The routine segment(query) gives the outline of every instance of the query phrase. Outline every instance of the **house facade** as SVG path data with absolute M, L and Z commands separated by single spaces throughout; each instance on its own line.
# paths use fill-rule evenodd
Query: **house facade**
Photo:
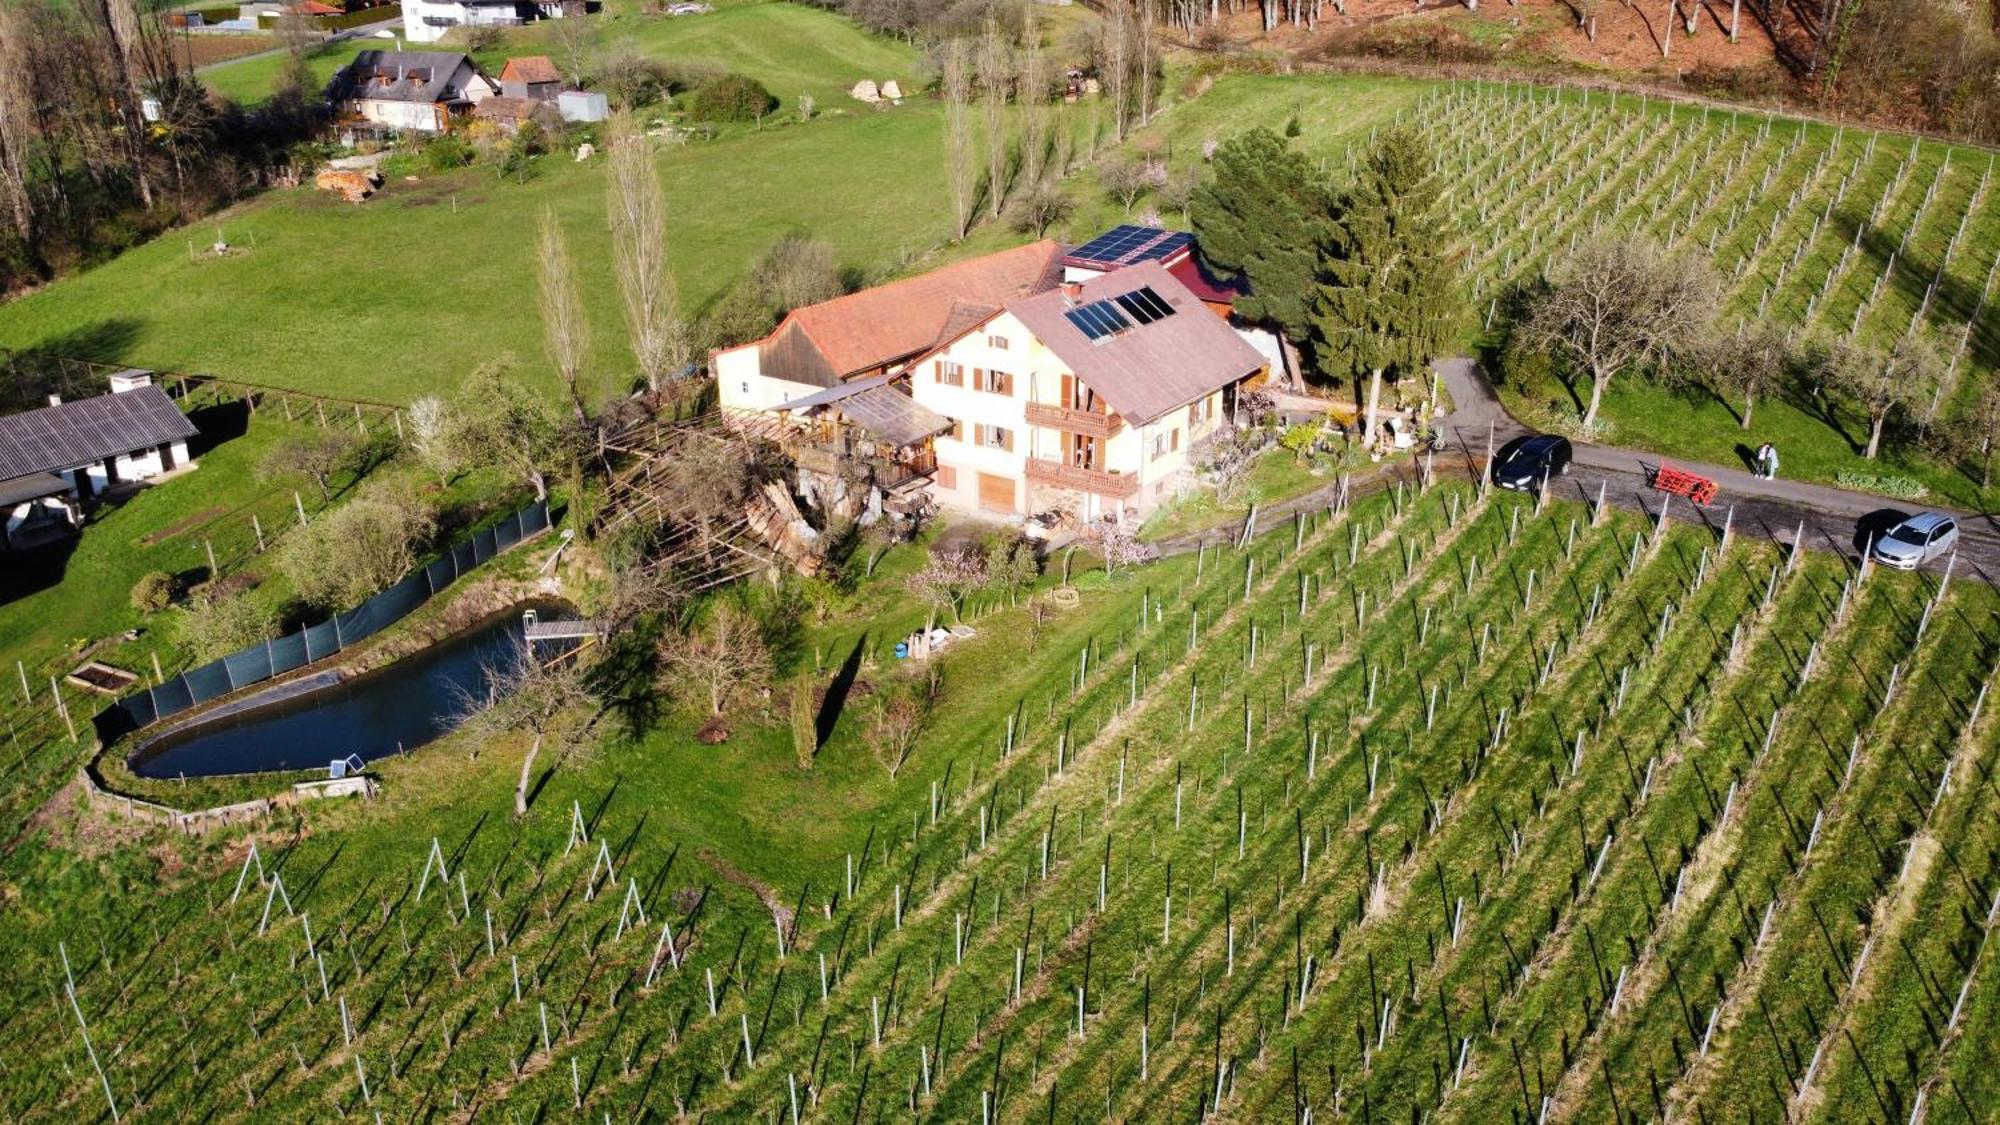
M 430 43 L 439 41 L 454 28 L 469 26 L 518 26 L 540 20 L 585 14 L 586 4 L 559 0 L 406 0 L 402 5 L 404 35 L 411 42 Z
M 1268 376 L 1268 361 L 1158 262 L 1145 262 L 1012 302 L 912 363 L 909 375 L 913 399 L 951 422 L 949 433 L 936 439 L 933 494 L 940 507 L 1005 516 L 1062 509 L 1086 521 L 1138 519 L 1192 486 L 1191 456 L 1198 444 L 1222 427 L 1233 393 Z
M 1059 283 L 1062 248 L 1054 241 L 1042 241 L 966 261 L 791 311 L 769 335 L 755 342 L 712 352 L 710 370 L 716 376 L 721 406 L 731 411 L 770 411 L 844 383 L 898 371 L 912 358 L 958 336 L 965 326 L 990 317 L 1012 299 L 1052 289 Z
M 4 515 L 4 543 L 10 547 L 34 545 L 53 531 L 68 531 L 78 523 L 80 502 L 123 484 L 143 481 L 179 469 L 196 467 L 186 444 L 198 431 L 160 387 L 153 384 L 149 372 L 130 370 L 111 375 L 111 393 L 68 403 L 55 399 L 46 407 L 0 418 L 0 510 Z
M 544 55 L 510 57 L 503 66 L 499 79 L 502 94 L 508 97 L 554 103 L 562 88 L 561 75 L 550 58 Z
M 498 94 L 500 88 L 465 54 L 453 52 L 364 50 L 335 75 L 326 92 L 339 115 L 399 131 L 437 133 L 447 130 L 453 117 Z

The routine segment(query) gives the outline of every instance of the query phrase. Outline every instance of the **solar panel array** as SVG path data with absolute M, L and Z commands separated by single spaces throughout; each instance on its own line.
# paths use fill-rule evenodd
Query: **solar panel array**
M 1153 227 L 1125 224 L 1116 227 L 1071 252 L 1068 260 L 1120 267 L 1147 261 L 1163 259 L 1192 244 L 1193 236 L 1189 232 L 1168 231 Z
M 1100 300 L 1065 312 L 1064 316 L 1092 342 L 1131 329 L 1133 325 L 1112 301 Z
M 1177 311 L 1148 285 L 1138 289 L 1106 299 L 1096 301 L 1065 312 L 1065 317 L 1093 342 L 1133 329 L 1134 323 L 1146 326 L 1173 314 Z
M 1175 310 L 1148 285 L 1118 296 L 1114 300 L 1141 325 L 1146 325 L 1174 314 Z

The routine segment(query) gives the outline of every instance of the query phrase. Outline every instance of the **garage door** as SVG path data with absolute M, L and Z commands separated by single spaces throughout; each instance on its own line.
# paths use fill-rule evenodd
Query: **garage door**
M 979 505 L 984 510 L 1009 513 L 1015 512 L 1015 483 L 1011 478 L 983 473 L 978 473 Z

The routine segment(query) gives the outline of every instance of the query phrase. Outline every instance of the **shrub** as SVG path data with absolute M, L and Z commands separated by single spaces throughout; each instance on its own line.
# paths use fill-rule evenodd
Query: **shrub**
M 814 683 L 810 676 L 801 675 L 793 681 L 790 702 L 790 719 L 796 763 L 801 770 L 811 770 L 818 747 L 817 720 Z
M 1862 472 L 1842 471 L 1836 474 L 1836 483 L 1842 488 L 1875 493 L 1905 500 L 1920 500 L 1927 494 L 1928 488 L 1919 481 L 1905 476 Z
M 274 638 L 278 631 L 277 616 L 273 610 L 247 594 L 236 594 L 196 599 L 182 610 L 178 624 L 181 641 L 199 661 L 213 660 L 254 644 Z
M 755 120 L 777 108 L 778 101 L 762 84 L 745 75 L 729 74 L 699 87 L 691 96 L 688 107 L 690 115 L 697 120 L 713 122 L 744 121 Z
M 464 167 L 470 164 L 476 155 L 472 146 L 456 135 L 447 133 L 430 140 L 423 148 L 422 155 L 426 167 L 433 171 L 442 172 Z
M 162 571 L 155 571 L 142 576 L 130 591 L 131 602 L 135 609 L 150 613 L 165 609 L 170 605 L 177 593 L 177 584 L 171 575 Z

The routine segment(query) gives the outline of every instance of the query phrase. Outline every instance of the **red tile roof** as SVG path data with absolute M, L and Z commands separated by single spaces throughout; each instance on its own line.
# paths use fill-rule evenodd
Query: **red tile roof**
M 1053 289 L 1060 279 L 1061 246 L 1053 240 L 1045 240 L 965 261 L 792 311 L 771 337 L 791 328 L 803 332 L 833 371 L 845 376 L 890 364 L 931 347 L 1015 299 Z
M 548 56 L 509 57 L 503 68 L 501 75 L 501 81 L 516 81 L 530 83 L 560 82 L 560 74 Z
M 1195 256 L 1191 256 L 1169 267 L 1169 272 L 1199 299 L 1207 303 L 1231 306 L 1238 300 L 1249 295 L 1250 289 L 1245 278 L 1226 278 L 1210 269 Z

